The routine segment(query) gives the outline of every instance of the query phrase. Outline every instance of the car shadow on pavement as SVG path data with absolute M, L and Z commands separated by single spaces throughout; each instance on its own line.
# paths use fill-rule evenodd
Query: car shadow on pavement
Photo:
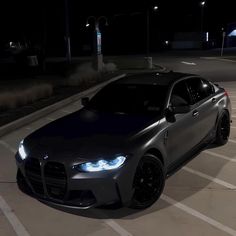
M 152 206 L 151 207 L 144 210 L 138 210 L 120 206 L 103 207 L 86 209 L 80 210 L 82 209 L 70 209 L 59 206 L 55 206 L 50 204 L 51 203 L 43 203 L 48 206 L 58 210 L 61 211 L 71 214 L 80 216 L 88 218 L 99 219 L 104 219 L 102 220 L 111 219 L 133 219 L 141 217 L 144 215 L 147 215 L 153 212 L 159 211 L 164 208 L 166 208 L 170 206 L 171 205 L 167 203 L 160 199 L 159 199 L 157 203 L 156 203 Z
M 106 207 L 93 208 L 84 210 L 72 209 L 65 208 L 60 206 L 54 206 L 50 204 L 47 205 L 58 210 L 66 212 L 70 214 L 76 215 L 89 218 L 102 219 L 134 219 L 160 211 L 167 208 L 171 206 L 171 205 L 160 198 L 155 204 L 148 208 L 144 210 L 137 210 L 124 207 L 117 205 L 110 206 Z M 210 191 L 214 190 L 215 187 L 209 185 L 213 183 L 210 179 L 203 178 L 187 171 L 183 168 L 177 172 L 166 181 L 166 185 L 164 190 L 164 194 L 172 199 L 177 202 L 182 202 L 186 199 L 206 189 Z M 221 170 L 229 161 L 215 157 L 203 158 L 203 163 L 200 163 L 200 166 L 204 166 L 209 167 L 209 158 L 214 160 L 214 165 L 211 164 L 211 168 L 209 168 L 209 172 L 207 174 L 213 178 L 217 178 L 218 175 Z M 196 165 L 190 161 L 189 163 L 190 167 L 193 166 L 192 168 L 197 170 L 198 166 L 194 166 Z M 196 161 L 201 155 L 197 155 L 192 161 Z M 214 150 L 215 146 L 208 146 L 208 149 Z M 219 189 L 227 189 L 223 186 L 219 186 Z M 223 147 L 227 149 L 226 145 Z

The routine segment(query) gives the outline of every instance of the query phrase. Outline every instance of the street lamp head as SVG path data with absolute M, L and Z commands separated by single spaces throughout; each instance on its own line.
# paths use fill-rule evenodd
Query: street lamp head
M 86 23 L 86 27 L 89 27 L 91 25 L 88 23 Z
M 205 1 L 201 1 L 200 5 L 203 7 L 205 6 L 206 2 Z
M 156 5 L 153 7 L 154 12 L 155 11 L 157 11 L 159 7 Z

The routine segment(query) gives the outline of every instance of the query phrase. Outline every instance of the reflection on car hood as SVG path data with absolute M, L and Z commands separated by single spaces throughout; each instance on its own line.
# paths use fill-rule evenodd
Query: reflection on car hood
M 125 146 L 129 138 L 135 135 L 153 123 L 153 116 L 136 115 L 116 114 L 96 112 L 84 109 L 59 119 L 41 128 L 30 135 L 25 140 L 26 146 L 33 150 L 34 149 L 38 149 L 49 150 L 58 153 L 65 151 L 70 152 L 88 153 L 89 152 L 102 152 L 106 149 L 112 150 L 113 149 L 118 149 Z

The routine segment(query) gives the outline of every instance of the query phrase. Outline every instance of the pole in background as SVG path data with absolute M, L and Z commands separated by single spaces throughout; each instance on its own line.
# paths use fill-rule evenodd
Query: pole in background
M 225 39 L 226 33 L 223 28 L 222 37 L 222 41 L 221 54 L 221 58 L 223 55 L 224 49 Z
M 146 56 L 149 57 L 150 51 L 150 12 L 148 7 L 146 14 Z
M 152 69 L 153 68 L 152 57 L 150 57 L 150 9 L 148 5 L 146 13 L 146 58 L 145 58 L 147 61 L 147 67 L 148 69 Z M 158 6 L 155 6 L 151 9 L 155 11 L 159 10 L 158 9 Z
M 71 52 L 70 35 L 69 18 L 69 13 L 68 0 L 65 0 L 65 38 L 66 54 L 66 58 L 68 63 L 72 62 L 71 61 Z
M 201 7 L 201 21 L 200 32 L 201 36 L 200 34 L 201 40 L 201 45 L 203 48 L 204 35 L 203 37 L 204 25 L 204 10 L 206 2 L 204 1 L 203 1 L 200 3 Z
M 100 31 L 99 24 L 100 20 L 105 20 L 105 25 L 108 26 L 108 20 L 106 16 L 99 16 L 98 18 L 94 16 L 89 16 L 87 19 L 86 27 L 88 27 L 90 26 L 89 21 L 91 18 L 95 21 L 95 29 L 93 35 L 94 33 L 94 56 L 93 67 L 98 71 L 102 71 L 103 67 L 104 67 L 102 49 L 102 35 Z
M 97 18 L 95 24 L 94 41 L 94 47 L 95 51 L 94 52 L 95 56 L 94 61 L 94 67 L 97 71 L 101 71 L 103 68 L 103 63 L 102 46 L 101 44 L 102 40 L 102 36 L 99 27 L 99 21 Z
M 148 69 L 152 69 L 153 67 L 152 61 L 152 57 L 150 57 L 150 11 L 148 6 L 146 14 L 146 53 L 147 67 Z

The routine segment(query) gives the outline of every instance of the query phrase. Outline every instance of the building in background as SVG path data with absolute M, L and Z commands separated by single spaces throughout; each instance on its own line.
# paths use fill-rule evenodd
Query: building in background
M 228 24 L 226 33 L 227 39 L 227 47 L 236 47 L 236 22 L 234 22 L 229 24 Z

